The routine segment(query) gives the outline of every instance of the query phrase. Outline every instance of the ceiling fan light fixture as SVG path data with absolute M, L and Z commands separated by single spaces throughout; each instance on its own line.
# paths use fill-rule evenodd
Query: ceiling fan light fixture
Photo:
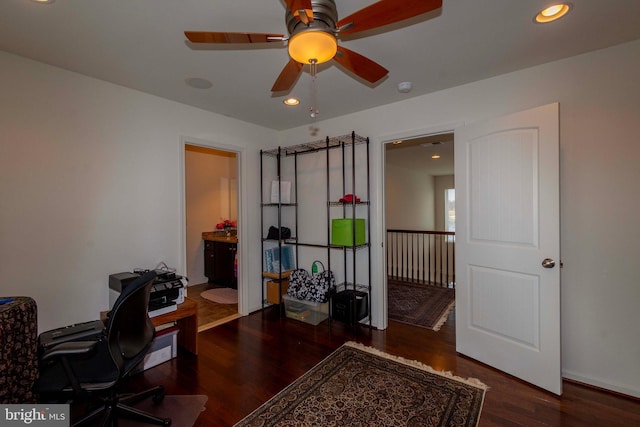
M 330 60 L 336 55 L 337 49 L 337 41 L 335 36 L 328 32 L 320 30 L 307 30 L 294 35 L 289 39 L 288 46 L 289 56 L 296 61 L 303 64 L 308 64 L 314 61 L 318 64 L 326 62 Z
M 572 3 L 558 3 L 545 8 L 538 13 L 534 18 L 534 22 L 539 23 L 548 23 L 559 19 L 568 13 L 572 7 Z

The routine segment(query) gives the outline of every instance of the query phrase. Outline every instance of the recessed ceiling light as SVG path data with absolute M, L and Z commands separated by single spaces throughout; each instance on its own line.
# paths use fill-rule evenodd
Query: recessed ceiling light
M 433 159 L 439 159 L 441 156 L 439 154 L 435 154 L 430 157 Z
M 189 78 L 185 79 L 186 84 L 194 88 L 199 89 L 208 89 L 212 87 L 212 82 L 208 80 L 201 78 L 193 77 L 195 78 Z
M 288 106 L 295 106 L 299 104 L 301 102 L 296 98 L 288 98 L 284 100 L 283 99 L 283 103 Z
M 548 23 L 556 20 L 562 17 L 568 13 L 572 7 L 572 3 L 560 3 L 549 6 L 541 11 L 535 16 L 534 21 L 538 23 Z
M 50 4 L 55 2 L 55 0 L 33 0 L 34 2 L 42 4 Z
M 398 145 L 403 143 L 403 141 L 401 140 L 396 140 L 398 141 L 393 141 L 392 144 L 394 145 Z

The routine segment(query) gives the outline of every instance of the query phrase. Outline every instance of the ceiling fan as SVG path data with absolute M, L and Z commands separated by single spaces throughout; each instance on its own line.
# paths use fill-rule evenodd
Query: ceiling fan
M 287 42 L 290 59 L 276 80 L 271 91 L 280 92 L 288 91 L 296 81 L 306 63 L 311 66 L 311 73 L 314 77 L 316 65 L 332 59 L 354 74 L 371 83 L 375 83 L 388 74 L 388 70 L 375 62 L 353 51 L 338 45 L 338 38 L 344 35 L 354 34 L 400 21 L 441 8 L 442 0 L 381 0 L 338 21 L 336 6 L 334 0 L 285 0 L 288 9 L 285 18 L 289 37 L 280 34 L 258 33 L 185 31 L 185 35 L 191 43 L 222 43 L 231 44 Z

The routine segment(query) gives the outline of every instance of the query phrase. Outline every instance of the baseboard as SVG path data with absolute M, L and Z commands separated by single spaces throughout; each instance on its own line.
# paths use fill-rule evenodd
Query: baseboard
M 571 371 L 563 370 L 562 375 L 564 379 L 601 389 L 605 391 L 609 391 L 636 399 L 640 399 L 640 389 L 636 389 L 626 386 L 616 384 L 612 384 L 592 377 L 587 377 Z

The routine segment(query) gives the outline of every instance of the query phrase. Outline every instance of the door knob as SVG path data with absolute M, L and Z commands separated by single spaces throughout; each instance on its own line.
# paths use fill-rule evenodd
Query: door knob
M 555 266 L 555 262 L 553 259 L 547 258 L 542 261 L 542 266 L 545 268 L 552 268 Z

